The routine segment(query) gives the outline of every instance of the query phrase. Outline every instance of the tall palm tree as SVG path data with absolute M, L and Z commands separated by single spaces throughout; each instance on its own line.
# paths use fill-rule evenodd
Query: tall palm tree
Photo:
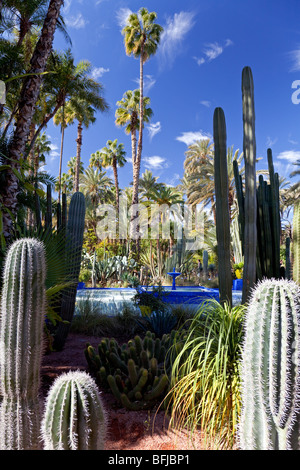
M 52 49 L 54 35 L 63 0 L 50 0 L 40 37 L 37 43 L 32 56 L 30 74 L 24 80 L 22 89 L 18 105 L 18 112 L 9 155 L 11 167 L 18 170 L 20 160 L 25 154 L 25 147 L 29 135 L 30 127 L 34 112 L 42 81 L 42 75 L 45 71 L 48 58 Z M 2 201 L 4 205 L 9 211 L 4 214 L 3 219 L 3 233 L 5 238 L 9 238 L 12 228 L 12 219 L 10 213 L 14 217 L 17 211 L 18 179 L 13 171 L 8 171 L 6 175 L 6 184 L 2 196 Z
M 96 169 L 88 167 L 82 175 L 80 175 L 80 189 L 86 197 L 87 201 L 87 206 L 90 208 L 88 213 L 92 214 L 92 220 L 90 216 L 90 221 L 96 235 L 97 217 L 97 207 L 100 202 L 110 202 L 110 198 L 112 194 L 112 180 L 107 176 L 105 171 L 99 171 L 98 167 Z
M 166 222 L 168 217 L 168 224 L 170 221 L 170 211 L 171 206 L 178 209 L 176 214 L 179 218 L 182 215 L 181 206 L 184 202 L 181 195 L 175 188 L 167 186 L 162 185 L 157 187 L 154 187 L 152 191 L 149 191 L 149 201 L 153 202 L 158 206 L 151 211 L 151 215 L 152 221 L 157 219 L 158 221 L 158 230 L 160 225 L 162 228 Z M 161 250 L 160 245 L 159 230 L 156 232 L 157 238 L 157 256 L 159 259 L 159 254 Z M 169 252 L 172 252 L 173 239 L 170 233 L 169 244 Z M 161 211 L 162 208 L 167 209 Z M 157 218 L 157 215 L 159 215 L 158 220 Z M 159 214 L 156 212 L 159 211 Z
M 136 135 L 140 127 L 140 89 L 133 90 L 135 91 L 130 90 L 126 91 L 123 96 L 121 100 L 116 103 L 118 107 L 115 114 L 116 119 L 115 122 L 117 126 L 125 126 L 125 132 L 131 135 L 132 161 L 134 166 L 137 159 L 137 139 Z M 150 97 L 143 97 L 143 117 L 144 123 L 148 123 L 152 117 L 153 113 L 152 109 L 149 107 L 150 103 Z
M 100 157 L 102 161 L 103 167 L 107 167 L 111 166 L 113 169 L 115 183 L 116 201 L 117 218 L 119 213 L 119 188 L 118 175 L 118 171 L 117 167 L 123 167 L 126 162 L 124 146 L 121 142 L 119 145 L 117 139 L 113 140 L 108 140 L 105 147 L 103 147 L 100 153 Z
M 140 170 L 142 151 L 144 117 L 143 84 L 143 70 L 144 64 L 151 56 L 155 54 L 158 46 L 163 28 L 155 22 L 157 17 L 156 12 L 149 12 L 146 8 L 142 7 L 137 13 L 132 13 L 127 20 L 127 24 L 122 31 L 124 38 L 126 54 L 130 56 L 132 55 L 140 60 L 140 92 L 139 115 L 140 122 L 139 131 L 139 136 L 137 146 L 137 153 L 133 168 L 133 204 L 138 204 L 138 185 Z
M 70 102 L 71 106 L 74 110 L 75 119 L 77 120 L 77 137 L 76 141 L 77 145 L 76 159 L 75 178 L 75 191 L 79 191 L 79 178 L 81 157 L 82 141 L 82 136 L 83 126 L 87 129 L 91 123 L 95 123 L 96 119 L 95 115 L 96 111 L 105 111 L 108 109 L 108 105 L 104 99 L 97 93 L 93 93 L 91 90 L 90 93 L 87 93 L 85 99 L 79 99 L 75 96 L 70 98 Z
M 76 156 L 74 156 L 68 161 L 67 165 L 69 169 L 68 172 L 72 177 L 73 179 L 73 189 L 75 186 L 75 178 L 76 172 L 77 160 Z M 80 162 L 79 173 L 80 175 L 84 173 L 84 166 L 82 162 Z

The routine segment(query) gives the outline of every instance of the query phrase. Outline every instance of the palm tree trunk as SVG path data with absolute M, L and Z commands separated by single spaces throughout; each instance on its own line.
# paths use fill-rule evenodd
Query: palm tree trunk
M 79 192 L 79 181 L 80 169 L 81 157 L 82 137 L 82 123 L 80 120 L 78 123 L 77 132 L 77 137 L 76 141 L 77 143 L 76 162 L 75 169 L 74 188 L 75 192 Z
M 61 123 L 61 147 L 60 154 L 59 173 L 59 182 L 58 197 L 58 201 L 60 204 L 61 190 L 61 183 L 62 165 L 63 152 L 64 136 L 65 127 L 64 112 L 64 107 L 65 105 L 63 103 L 62 125 Z
M 30 127 L 39 93 L 42 80 L 42 74 L 45 70 L 47 61 L 52 48 L 53 40 L 58 18 L 64 0 L 50 0 L 49 6 L 40 37 L 36 45 L 31 61 L 30 75 L 25 78 L 23 84 L 19 101 L 19 106 L 15 129 L 9 154 L 11 166 L 17 169 L 20 167 L 19 161 L 24 156 L 26 143 L 29 135 Z M 11 170 L 7 172 L 6 182 L 2 196 L 2 203 L 11 213 L 14 218 L 17 213 L 17 197 L 19 190 L 18 180 L 16 176 Z M 12 229 L 13 222 L 9 212 L 3 213 L 3 233 L 5 238 L 9 239 Z
M 29 151 L 33 148 L 33 147 L 37 138 L 41 132 L 47 125 L 50 120 L 54 117 L 57 112 L 63 105 L 64 100 L 60 99 L 58 99 L 55 107 L 50 113 L 46 114 L 43 120 L 39 126 L 38 127 L 31 141 L 30 140 Z
M 141 47 L 140 60 L 140 109 L 139 111 L 140 115 L 139 136 L 137 146 L 137 151 L 136 160 L 134 164 L 133 171 L 133 189 L 132 204 L 138 204 L 138 192 L 140 171 L 142 150 L 143 132 L 144 106 L 143 108 L 143 76 L 144 50 L 144 46 L 142 43 Z M 131 217 L 131 228 L 130 232 L 132 233 L 135 219 L 138 217 L 138 213 Z M 137 239 L 136 244 L 138 256 L 139 256 L 139 248 L 140 246 L 139 239 Z M 138 232 L 138 225 L 136 229 Z
M 118 218 L 119 210 L 119 188 L 118 179 L 117 164 L 116 157 L 114 156 L 112 161 L 112 165 L 114 176 L 116 192 L 116 208 L 117 216 Z

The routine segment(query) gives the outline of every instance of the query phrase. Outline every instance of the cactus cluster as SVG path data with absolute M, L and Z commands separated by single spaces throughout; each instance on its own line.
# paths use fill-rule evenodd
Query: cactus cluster
M 240 445 L 243 450 L 299 450 L 300 446 L 299 436 L 300 370 L 300 288 L 294 281 L 266 279 L 257 284 L 252 294 L 246 315 L 241 377 L 242 381 L 242 410 L 240 424 Z
M 95 349 L 88 343 L 85 350 L 85 355 L 90 368 L 96 375 L 102 386 L 108 386 L 118 401 L 126 408 L 132 410 L 136 410 L 152 408 L 153 406 L 162 396 L 167 389 L 169 383 L 168 374 L 170 367 L 170 357 L 168 353 L 173 341 L 175 333 L 174 331 L 169 335 L 164 335 L 162 339 L 156 338 L 154 334 L 148 331 L 143 339 L 138 335 L 133 339 L 121 346 L 113 339 L 104 338 L 98 346 L 98 355 Z
M 100 396 L 94 380 L 86 372 L 80 371 L 70 371 L 59 376 L 52 385 L 47 397 L 44 416 L 42 424 L 42 433 L 45 450 L 104 450 L 106 430 L 106 417 Z

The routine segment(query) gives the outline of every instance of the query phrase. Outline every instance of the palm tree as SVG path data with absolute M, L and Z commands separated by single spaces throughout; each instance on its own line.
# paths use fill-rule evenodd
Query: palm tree
M 75 156 L 68 161 L 67 165 L 69 168 L 68 173 L 72 176 L 73 180 L 73 188 L 75 188 L 75 180 L 77 161 L 77 157 Z M 79 173 L 79 174 L 83 174 L 84 172 L 84 166 L 82 162 L 80 162 Z
M 100 150 L 97 150 L 97 151 L 91 154 L 89 162 L 89 166 L 93 168 L 98 168 L 101 172 L 103 166 L 102 159 L 100 155 L 101 154 Z
M 24 80 L 18 104 L 18 111 L 11 145 L 9 155 L 11 167 L 18 170 L 19 166 L 20 160 L 25 154 L 25 147 L 29 135 L 30 127 L 34 112 L 42 81 L 42 75 L 45 71 L 48 58 L 52 49 L 54 35 L 63 0 L 50 0 L 40 37 L 37 43 L 32 56 L 30 73 Z M 6 175 L 6 184 L 2 194 L 2 201 L 4 205 L 9 211 L 4 214 L 3 219 L 3 233 L 5 238 L 9 238 L 12 227 L 12 218 L 17 214 L 18 179 L 13 171 L 8 171 Z
M 189 146 L 184 164 L 186 183 L 188 183 L 187 192 L 188 201 L 193 207 L 198 204 L 211 205 L 211 209 L 214 217 L 214 221 L 216 221 L 215 206 L 214 168 L 214 153 L 213 146 L 208 139 L 197 141 Z M 229 191 L 229 201 L 230 215 L 232 218 L 232 209 L 235 197 L 235 183 L 233 167 L 233 161 L 237 160 L 239 166 L 241 165 L 243 154 L 239 154 L 239 149 L 233 153 L 233 146 L 227 150 L 227 160 Z M 240 168 L 240 174 L 244 174 L 244 168 Z
M 103 167 L 107 167 L 111 166 L 113 169 L 115 183 L 116 201 L 116 210 L 119 215 L 119 191 L 118 172 L 117 167 L 123 167 L 126 162 L 124 147 L 123 143 L 119 144 L 118 143 L 116 138 L 114 141 L 108 140 L 105 148 L 104 146 L 100 152 L 100 156 L 102 163 Z
M 88 167 L 80 177 L 80 188 L 85 195 L 90 198 L 93 205 L 94 209 L 96 209 L 98 204 L 102 201 L 107 200 L 107 195 L 108 191 L 112 186 L 112 182 L 110 178 L 106 176 L 106 172 L 95 169 Z
M 140 60 L 140 92 L 139 115 L 140 121 L 136 160 L 133 167 L 133 204 L 138 204 L 138 184 L 140 172 L 142 149 L 144 118 L 143 84 L 143 70 L 144 64 L 151 56 L 155 54 L 158 46 L 163 28 L 155 22 L 157 17 L 156 12 L 149 12 L 146 8 L 142 7 L 138 13 L 132 13 L 127 20 L 127 24 L 122 31 L 124 38 L 126 54 L 130 56 L 132 55 Z
M 146 169 L 139 181 L 139 188 L 141 199 L 145 199 L 149 201 L 151 197 L 153 190 L 158 188 L 163 187 L 163 183 L 157 183 L 158 177 L 153 176 L 152 172 L 150 170 Z
M 97 212 L 96 212 L 99 202 L 110 202 L 110 198 L 112 194 L 111 187 L 112 189 L 112 180 L 107 176 L 105 171 L 99 171 L 98 167 L 96 169 L 88 167 L 82 175 L 80 175 L 80 189 L 86 197 L 87 202 L 87 206 L 90 208 L 89 213 L 92 217 L 88 217 L 96 235 L 97 217 Z
M 83 127 L 88 128 L 90 124 L 96 122 L 95 114 L 97 110 L 102 112 L 108 110 L 108 105 L 104 99 L 96 92 L 95 94 L 91 89 L 90 92 L 86 94 L 85 99 L 79 99 L 75 96 L 71 98 L 70 102 L 71 106 L 74 110 L 74 114 L 76 119 L 78 123 L 77 128 L 77 137 L 76 141 L 77 145 L 76 159 L 75 178 L 75 191 L 79 191 L 79 178 L 81 157 L 82 139 L 82 133 Z
M 152 221 L 157 219 L 157 211 L 159 211 L 159 217 L 158 222 L 159 226 L 163 227 L 166 222 L 167 218 L 170 219 L 170 209 L 172 205 L 174 209 L 178 209 L 176 214 L 179 218 L 181 215 L 181 206 L 184 202 L 180 193 L 179 193 L 172 187 L 168 187 L 163 185 L 158 187 L 154 187 L 152 191 L 149 191 L 149 200 L 157 204 L 157 208 L 151 211 L 151 217 Z M 160 244 L 159 231 L 156 233 L 157 239 L 157 257 L 159 260 L 161 249 Z M 172 249 L 173 241 L 172 236 L 170 233 L 169 244 L 169 252 L 172 253 Z M 159 269 L 160 273 L 161 275 L 161 269 Z M 162 211 L 161 209 L 167 209 Z M 170 221 L 168 219 L 168 224 Z
M 125 132 L 131 135 L 132 161 L 135 166 L 137 158 L 137 141 L 136 134 L 140 127 L 140 112 L 139 108 L 140 102 L 140 89 L 133 90 L 135 91 L 130 90 L 126 91 L 123 96 L 122 100 L 117 102 L 118 109 L 116 111 L 115 115 L 116 119 L 115 122 L 117 126 L 125 126 Z M 143 115 L 144 123 L 148 123 L 153 115 L 153 110 L 149 107 L 150 101 L 150 97 L 143 97 L 143 101 L 144 105 L 143 110 Z

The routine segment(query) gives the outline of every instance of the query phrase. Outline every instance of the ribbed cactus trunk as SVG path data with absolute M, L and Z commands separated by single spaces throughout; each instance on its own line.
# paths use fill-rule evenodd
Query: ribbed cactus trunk
M 292 252 L 293 258 L 292 256 L 293 270 L 293 280 L 299 284 L 300 284 L 300 202 L 298 202 L 294 205 L 293 226 Z
M 41 419 L 39 397 L 40 371 L 43 349 L 43 335 L 46 311 L 46 292 L 45 288 L 46 268 L 44 246 L 39 240 L 26 238 L 14 242 L 9 249 L 5 263 L 1 305 L 0 344 L 0 393 L 2 401 L 0 408 L 0 450 L 25 450 L 38 448 L 40 423 Z
M 299 414 L 300 392 L 300 288 L 294 281 L 269 279 L 258 283 L 252 295 L 246 315 L 244 344 L 243 348 L 241 377 L 242 381 L 242 410 L 240 424 L 240 443 L 243 450 L 300 450 L 299 432 L 300 418 Z
M 42 433 L 44 444 L 44 450 L 104 450 L 106 433 L 106 420 L 105 413 L 99 393 L 95 382 L 87 373 L 79 371 L 71 371 L 58 377 L 53 384 L 48 394 L 42 426 Z
M 66 340 L 73 317 L 75 306 L 78 281 L 81 263 L 81 258 L 83 239 L 85 216 L 85 200 L 84 196 L 80 191 L 73 194 L 70 202 L 68 218 L 66 229 L 66 248 L 68 268 L 68 281 L 73 283 L 63 292 L 61 304 L 61 317 L 64 322 L 59 322 L 57 329 L 54 336 L 54 342 L 53 347 L 57 350 L 62 350 Z
M 254 87 L 252 73 L 250 67 L 245 67 L 242 72 L 242 92 L 243 114 L 243 148 L 245 167 L 245 190 L 244 211 L 245 215 L 244 236 L 244 260 L 243 283 L 242 303 L 246 303 L 249 299 L 251 290 L 256 282 L 256 262 L 257 240 L 257 216 L 256 183 L 256 149 L 255 126 L 254 93 Z
M 232 306 L 232 279 L 230 259 L 230 245 L 231 247 L 230 230 L 229 196 L 228 183 L 227 154 L 227 145 L 226 126 L 224 113 L 221 108 L 216 108 L 214 112 L 213 122 L 214 144 L 214 175 L 215 183 L 216 215 L 216 226 L 218 257 L 218 270 L 220 303 L 224 304 L 226 301 Z

